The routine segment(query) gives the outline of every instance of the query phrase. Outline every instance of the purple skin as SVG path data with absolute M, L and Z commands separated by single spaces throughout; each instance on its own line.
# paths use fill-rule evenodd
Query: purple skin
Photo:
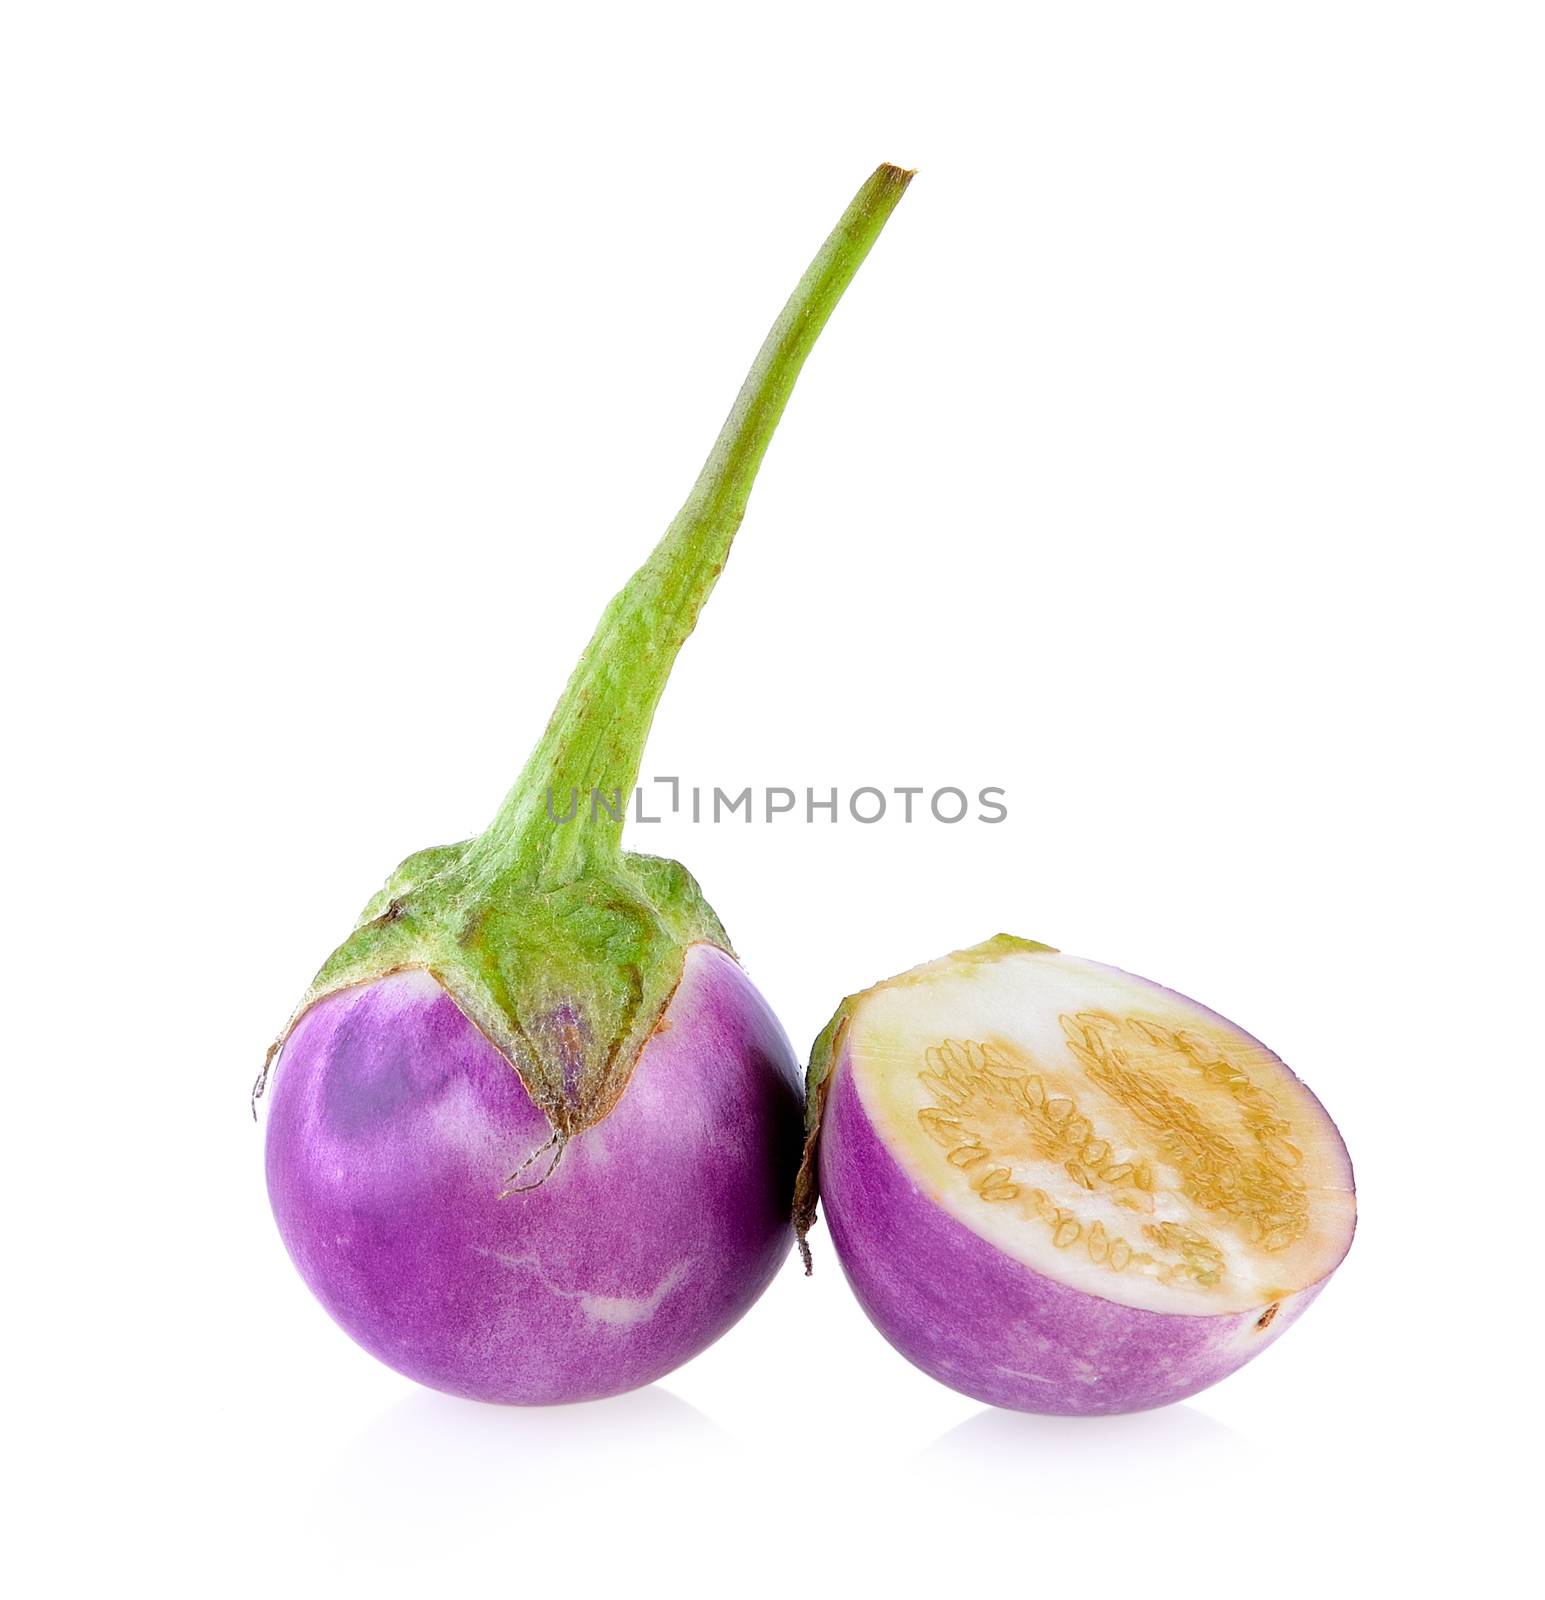
M 736 963 L 717 948 L 691 947 L 682 980 L 617 1104 L 600 1122 L 571 1140 L 553 1174 L 530 1191 L 498 1198 L 514 1167 L 548 1140 L 552 1129 L 512 1068 L 426 972 L 403 973 L 329 996 L 306 1013 L 284 1047 L 275 1075 L 266 1151 L 269 1196 L 285 1244 L 306 1282 L 344 1331 L 386 1364 L 432 1388 L 483 1401 L 541 1405 L 601 1398 L 648 1384 L 703 1350 L 738 1320 L 766 1288 L 792 1244 L 789 1199 L 801 1141 L 801 1106 L 794 1055 L 777 1020 Z M 544 1155 L 520 1181 L 532 1182 L 548 1165 Z
M 845 1274 L 871 1321 L 902 1355 L 939 1381 L 979 1401 L 1010 1409 L 1058 1415 L 1098 1415 L 1143 1410 L 1185 1399 L 1233 1372 L 1283 1333 L 1316 1298 L 1326 1279 L 1282 1300 L 1263 1330 L 1260 1312 L 1205 1316 L 1176 1315 L 1122 1306 L 1063 1285 L 1010 1258 L 940 1209 L 908 1178 L 865 1112 L 845 1051 L 835 1063 L 822 1117 L 819 1162 L 822 1208 Z

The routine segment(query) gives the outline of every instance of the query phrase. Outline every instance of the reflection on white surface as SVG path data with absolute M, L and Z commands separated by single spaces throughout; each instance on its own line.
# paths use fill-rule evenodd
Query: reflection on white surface
M 516 1531 L 528 1517 L 551 1529 L 564 1524 L 566 1511 L 582 1526 L 584 1511 L 626 1493 L 633 1501 L 663 1492 L 663 1485 L 651 1486 L 650 1470 L 664 1452 L 713 1461 L 732 1449 L 724 1433 L 698 1410 L 657 1385 L 612 1399 L 579 1405 L 535 1408 L 491 1406 L 424 1391 L 407 1395 L 357 1435 L 320 1474 L 308 1512 L 311 1536 L 318 1544 L 368 1561 L 407 1562 L 437 1559 L 447 1547 Z
M 916 1456 L 911 1479 L 914 1492 L 929 1503 L 971 1506 L 973 1520 L 982 1526 L 1016 1530 L 1012 1536 L 1045 1557 L 1052 1549 L 1076 1552 L 1096 1569 L 1114 1551 L 1218 1550 L 1228 1544 L 1241 1516 L 1261 1500 L 1280 1504 L 1287 1487 L 1271 1452 L 1192 1405 L 1175 1405 L 1131 1415 L 1090 1418 L 1040 1416 L 985 1408 L 942 1435 Z
M 1154 1460 L 1183 1461 L 1192 1466 L 1237 1464 L 1251 1452 L 1247 1440 L 1231 1428 L 1191 1406 L 1180 1404 L 1132 1414 L 1103 1417 L 1063 1417 L 1034 1415 L 986 1407 L 936 1440 L 924 1453 L 924 1460 L 957 1463 L 967 1460 L 993 1466 L 1053 1460 L 1060 1471 L 1084 1466 L 1109 1476 L 1113 1463 L 1136 1462 L 1150 1469 Z

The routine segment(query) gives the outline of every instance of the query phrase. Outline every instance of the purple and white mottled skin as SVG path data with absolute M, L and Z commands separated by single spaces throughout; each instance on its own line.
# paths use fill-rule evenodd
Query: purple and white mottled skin
M 821 1123 L 820 1182 L 823 1210 L 844 1273 L 872 1322 L 906 1358 L 944 1384 L 985 1403 L 1017 1410 L 1063 1415 L 1098 1415 L 1147 1409 L 1185 1399 L 1233 1372 L 1283 1333 L 1316 1298 L 1325 1279 L 1281 1300 L 1263 1329 L 1260 1311 L 1207 1316 L 1173 1314 L 1123 1306 L 1062 1284 L 1011 1258 L 933 1203 L 897 1161 L 864 1108 L 846 1050 L 835 1059 Z
M 405 972 L 327 997 L 302 1016 L 277 1063 L 267 1135 L 268 1193 L 287 1248 L 309 1286 L 340 1326 L 384 1363 L 428 1386 L 471 1399 L 531 1405 L 595 1399 L 649 1384 L 701 1351 L 737 1321 L 766 1288 L 792 1245 L 789 1198 L 801 1140 L 801 1107 L 793 1052 L 775 1016 L 732 958 L 709 945 L 689 949 L 680 984 L 616 1105 L 599 1123 L 571 1139 L 552 1175 L 530 1191 L 499 1198 L 509 1173 L 550 1137 L 550 1126 L 509 1064 L 426 972 Z

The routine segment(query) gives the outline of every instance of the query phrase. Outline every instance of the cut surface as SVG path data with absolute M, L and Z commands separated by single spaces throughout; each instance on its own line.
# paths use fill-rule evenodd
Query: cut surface
M 989 959 L 946 957 L 865 993 L 853 1004 L 843 1049 L 865 1110 L 887 1146 L 935 1203 L 1005 1254 L 1056 1280 L 1117 1303 L 1152 1310 L 1203 1315 L 1263 1308 L 1323 1278 L 1346 1254 L 1355 1220 L 1352 1175 L 1344 1145 L 1323 1108 L 1276 1056 L 1233 1024 L 1178 994 L 1113 968 L 1051 951 L 1012 950 Z

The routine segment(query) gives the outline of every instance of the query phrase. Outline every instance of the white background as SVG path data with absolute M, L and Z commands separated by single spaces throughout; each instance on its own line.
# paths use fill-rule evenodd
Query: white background
M 1538 1440 L 1538 553 L 1542 528 L 1542 17 L 1534 5 L 401 5 L 57 4 L 9 5 L 0 34 L 8 977 L 4 1104 L 12 1534 L 3 1551 L 23 1594 L 1034 1593 L 1281 1594 L 1485 1582 L 1522 1554 Z M 805 371 L 725 576 L 661 708 L 644 769 L 722 785 L 1003 784 L 1005 825 L 662 825 L 633 837 L 692 866 L 801 1051 L 846 991 L 1004 928 L 1126 967 L 1188 991 L 1273 1043 L 1328 1103 L 1357 1161 L 1363 1218 L 1352 1256 L 1308 1318 L 1256 1364 L 1184 1406 L 1128 1419 L 1066 1422 L 990 1412 L 915 1373 L 867 1326 L 820 1232 L 813 1281 L 790 1266 L 739 1329 L 660 1385 L 613 1403 L 525 1414 L 420 1392 L 355 1349 L 308 1297 L 270 1224 L 246 1093 L 267 1042 L 366 896 L 405 853 L 478 830 L 513 777 L 601 608 L 673 514 L 770 319 L 851 192 L 880 159 L 921 172 Z

